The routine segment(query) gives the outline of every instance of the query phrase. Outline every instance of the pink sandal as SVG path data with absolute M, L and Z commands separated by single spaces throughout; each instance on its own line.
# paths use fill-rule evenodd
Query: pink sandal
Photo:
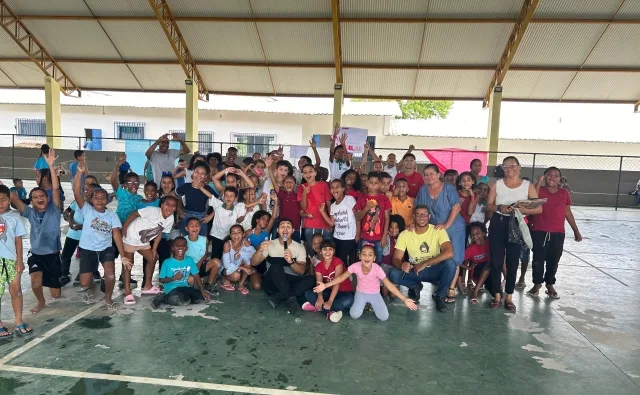
M 162 292 L 162 290 L 158 287 L 154 285 L 150 289 L 146 290 L 142 290 L 141 293 L 143 295 L 157 295 L 157 294 Z
M 249 289 L 245 287 L 240 287 L 242 288 L 238 288 L 238 289 L 242 295 L 248 295 L 250 291 L 249 290 Z
M 228 291 L 233 291 L 235 290 L 235 286 L 231 284 L 224 284 L 220 287 Z
M 127 305 L 132 305 L 136 304 L 136 302 L 134 296 L 131 294 L 124 296 L 124 304 Z

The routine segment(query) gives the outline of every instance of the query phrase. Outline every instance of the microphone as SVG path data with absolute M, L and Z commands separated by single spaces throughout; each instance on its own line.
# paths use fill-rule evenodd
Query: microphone
M 283 236 L 283 240 L 284 250 L 287 250 L 288 248 L 288 238 L 287 236 Z
M 410 257 L 409 262 L 409 264 L 413 267 L 416 263 L 414 259 L 415 258 Z M 402 278 L 404 279 L 407 273 L 404 273 L 403 271 Z

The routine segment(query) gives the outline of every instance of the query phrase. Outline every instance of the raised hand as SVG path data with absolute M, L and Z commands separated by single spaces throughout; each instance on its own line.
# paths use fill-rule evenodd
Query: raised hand
M 309 144 L 312 149 L 316 149 L 317 148 L 316 143 L 314 139 L 311 139 L 309 142 Z
M 49 152 L 45 157 L 46 162 L 49 166 L 53 166 L 57 158 L 55 155 L 55 151 L 52 147 L 49 151 Z
M 340 140 L 340 145 L 344 145 L 346 149 L 347 134 L 345 133 L 343 133 L 340 137 L 339 142 Z

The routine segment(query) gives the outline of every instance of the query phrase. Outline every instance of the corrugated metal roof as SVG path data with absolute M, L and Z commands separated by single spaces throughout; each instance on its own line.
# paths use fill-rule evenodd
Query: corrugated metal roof
M 175 59 L 175 53 L 171 47 L 167 38 L 158 21 L 101 21 L 105 30 L 119 51 L 125 59 L 132 60 L 141 59 L 150 60 L 158 60 Z
M 429 0 L 429 18 L 517 18 L 522 6 L 522 0 L 484 0 L 480 1 L 476 0 Z
M 147 0 L 85 0 L 95 15 L 102 16 L 153 16 L 155 15 Z
M 513 65 L 539 66 L 549 65 L 562 66 L 578 66 L 582 64 L 606 26 L 602 24 L 548 24 L 530 24 L 514 58 Z
M 183 91 L 185 88 L 185 74 L 181 66 L 177 65 L 128 65 L 144 89 L 149 90 L 168 90 Z M 211 89 L 214 87 L 208 87 Z
M 382 92 L 387 96 L 402 96 L 406 97 L 412 95 L 413 88 L 416 72 L 415 70 L 391 70 L 369 69 L 343 69 L 344 81 L 344 93 L 347 95 L 369 95 L 373 96 L 378 95 Z
M 585 63 L 585 67 L 606 66 L 612 64 L 623 67 L 637 67 L 640 63 L 640 25 L 611 25 L 604 34 Z
M 503 83 L 503 98 L 542 99 L 555 99 L 559 100 L 575 74 L 575 72 L 551 72 L 529 71 L 515 71 L 511 70 L 507 75 Z
M 25 56 L 25 52 L 20 48 L 10 36 L 6 34 L 0 34 L 0 52 L 3 56 L 12 57 L 21 57 Z
M 441 97 L 464 98 L 474 98 L 483 97 L 486 92 L 489 83 L 493 72 L 488 70 L 465 71 L 453 70 L 419 70 L 415 96 L 420 97 Z
M 424 0 L 369 0 L 365 1 L 359 0 L 343 0 L 340 2 L 341 14 L 342 17 L 400 17 L 419 18 L 426 17 L 428 10 L 429 2 Z
M 264 59 L 255 27 L 252 22 L 227 22 L 211 23 L 189 22 L 179 22 L 179 27 L 188 45 L 192 55 L 197 60 L 251 62 L 264 62 Z
M 20 87 L 33 87 L 40 88 L 44 86 L 45 76 L 37 66 L 30 62 L 3 62 L 0 66 L 7 75 Z
M 333 86 L 335 79 L 335 70 L 328 68 L 271 68 L 271 75 L 278 94 L 297 94 L 320 95 L 329 95 L 333 93 Z
M 612 73 L 580 72 L 576 77 L 564 96 L 564 100 L 575 100 L 587 96 L 592 97 L 596 100 L 627 100 L 631 101 L 640 99 L 640 73 Z
M 66 21 L 56 20 L 24 20 L 26 25 L 54 58 L 87 58 L 120 59 L 116 51 L 100 27 L 97 21 L 90 20 L 76 21 L 70 20 Z M 133 37 L 129 38 L 134 41 Z
M 331 17 L 331 0 L 251 0 L 251 4 L 256 17 Z
M 52 1 L 42 0 L 38 1 L 28 0 L 5 0 L 9 6 L 16 14 L 21 15 L 37 14 L 42 15 L 58 15 L 62 14 L 67 15 L 82 16 L 91 15 L 82 0 L 58 0 Z
M 627 0 L 620 9 L 616 15 L 616 19 L 623 19 L 640 18 L 640 1 L 636 0 L 632 1 Z
M 72 75 L 75 83 L 81 86 L 86 86 L 96 88 L 129 89 L 132 87 L 140 88 L 134 77 L 124 64 L 100 64 L 78 63 L 60 63 L 61 65 L 68 74 Z
M 0 64 L 0 86 L 14 87 L 15 85 L 3 70 Z
M 210 90 L 214 92 L 244 92 L 273 93 L 273 89 L 270 81 L 269 74 L 266 67 L 244 67 L 222 66 L 198 66 L 199 70 L 202 77 L 206 82 Z
M 250 17 L 251 15 L 248 1 L 244 0 L 235 1 L 223 0 L 207 0 L 206 7 L 203 7 L 202 0 L 171 0 L 169 4 L 174 16 L 209 16 L 232 17 Z M 148 4 L 148 0 L 144 0 Z
M 496 65 L 503 51 L 514 24 L 427 24 L 420 64 L 463 65 Z
M 264 48 L 266 56 L 269 62 L 310 63 L 333 63 L 334 59 L 333 41 L 332 34 L 332 27 L 331 23 L 314 23 L 310 24 L 300 23 L 257 23 L 258 29 Z
M 381 63 L 417 65 L 420 49 L 423 30 L 423 24 L 362 23 L 341 23 L 342 50 L 343 62 L 348 63 L 377 64 Z
M 612 18 L 619 6 L 620 6 L 621 0 L 541 0 L 534 14 L 534 18 L 584 18 L 589 19 L 608 18 Z

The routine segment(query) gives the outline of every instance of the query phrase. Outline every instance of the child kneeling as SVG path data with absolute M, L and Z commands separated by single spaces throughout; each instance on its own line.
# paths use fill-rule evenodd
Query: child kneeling
M 199 275 L 199 270 L 191 257 L 185 256 L 187 249 L 187 243 L 185 237 L 178 237 L 172 241 L 172 257 L 164 261 L 159 276 L 159 282 L 164 284 L 164 292 L 156 295 L 151 304 L 154 309 L 159 307 L 163 303 L 175 306 L 183 306 L 194 303 L 198 303 L 203 300 L 208 300 L 209 296 L 205 291 Z M 198 290 L 193 287 L 194 284 L 198 286 Z
M 386 321 L 389 315 L 388 311 L 380 292 L 380 286 L 379 282 L 382 281 L 385 287 L 394 295 L 403 301 L 408 308 L 414 311 L 418 309 L 413 300 L 406 298 L 388 279 L 381 267 L 374 262 L 376 254 L 373 246 L 369 245 L 363 245 L 361 249 L 360 256 L 361 261 L 353 264 L 344 273 L 328 283 L 320 284 L 314 288 L 314 292 L 321 293 L 326 289 L 342 282 L 349 278 L 352 273 L 356 275 L 357 279 L 357 286 L 353 304 L 350 309 L 350 314 L 352 318 L 357 319 L 363 314 L 366 304 L 369 303 L 373 308 L 377 318 L 382 321 Z

